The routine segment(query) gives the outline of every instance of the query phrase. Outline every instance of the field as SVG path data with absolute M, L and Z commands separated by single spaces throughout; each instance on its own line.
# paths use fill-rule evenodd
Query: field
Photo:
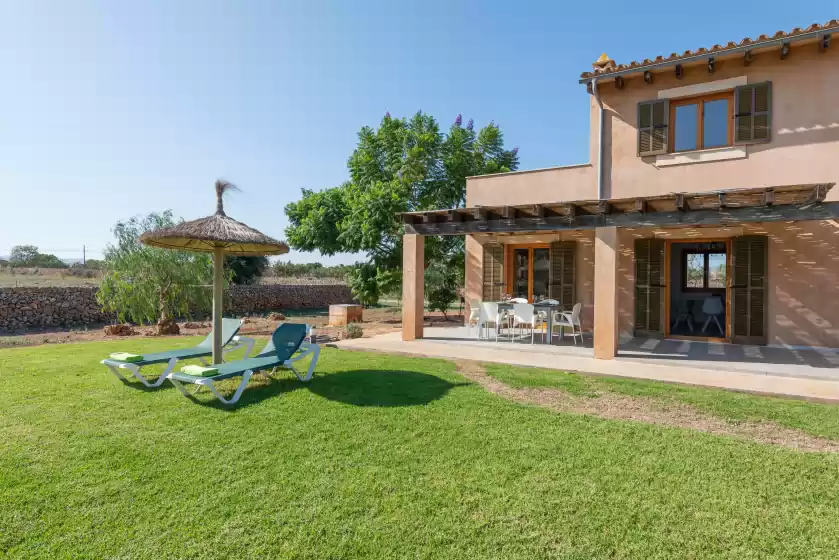
M 100 280 L 100 271 L 77 269 L 38 269 L 24 268 L 20 269 L 0 268 L 0 288 L 5 287 L 56 287 L 86 285 L 98 285 Z
M 488 390 L 457 364 L 444 361 L 325 349 L 311 384 L 303 385 L 287 372 L 257 377 L 236 408 L 226 409 L 203 395 L 190 402 L 168 384 L 153 392 L 120 383 L 97 361 L 118 348 L 142 352 L 196 343 L 196 337 L 168 339 L 140 338 L 0 350 L 0 382 L 5 397 L 0 422 L 0 555 L 12 558 L 69 558 L 73 557 L 188 558 L 266 557 L 279 558 L 836 558 L 839 550 L 839 456 L 834 453 L 804 453 L 787 447 L 635 421 L 621 421 L 518 403 Z M 701 393 L 669 393 L 659 384 L 605 388 L 573 375 L 487 365 L 488 377 L 510 389 L 550 391 L 596 399 L 594 392 L 608 390 L 694 401 L 726 423 L 772 419 L 827 437 L 837 436 L 835 407 L 746 396 L 715 407 Z

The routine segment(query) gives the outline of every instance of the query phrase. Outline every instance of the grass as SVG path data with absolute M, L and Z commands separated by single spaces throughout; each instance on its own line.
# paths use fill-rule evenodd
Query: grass
M 576 395 L 596 396 L 598 392 L 607 392 L 685 403 L 729 421 L 770 421 L 814 435 L 839 440 L 839 406 L 799 400 L 761 396 L 722 390 L 624 378 L 593 376 L 560 371 L 525 368 L 499 364 L 486 364 L 487 373 L 514 387 L 546 387 L 557 388 Z
M 447 361 L 324 350 L 315 379 L 306 387 L 285 373 L 246 391 L 239 407 L 227 411 L 208 400 L 192 403 L 169 386 L 151 392 L 123 385 L 96 361 L 119 348 L 143 352 L 195 343 L 189 339 L 142 339 L 0 350 L 0 386 L 4 390 L 0 423 L 0 555 L 15 558 L 211 558 L 215 557 L 352 558 L 835 558 L 839 552 L 839 456 L 809 454 L 690 431 L 556 413 L 509 402 L 465 381 Z
M 87 278 L 80 276 L 75 276 L 65 271 L 68 269 L 41 269 L 39 274 L 18 272 L 13 274 L 6 271 L 0 271 L 0 288 L 7 287 L 61 287 L 87 285 L 96 286 L 100 283 L 101 278 Z

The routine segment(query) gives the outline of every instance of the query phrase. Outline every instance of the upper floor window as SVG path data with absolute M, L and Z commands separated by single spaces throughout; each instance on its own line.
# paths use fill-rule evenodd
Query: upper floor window
M 638 103 L 638 153 L 642 156 L 688 151 L 769 141 L 771 116 L 771 82 L 738 87 L 733 91 L 673 100 L 665 99 Z

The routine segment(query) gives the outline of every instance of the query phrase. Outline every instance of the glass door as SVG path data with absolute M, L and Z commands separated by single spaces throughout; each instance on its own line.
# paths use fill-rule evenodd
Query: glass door
M 529 249 L 523 248 L 518 248 L 513 250 L 513 272 L 514 276 L 511 294 L 513 298 L 525 298 L 529 299 L 529 284 L 530 258 Z
M 531 301 L 536 302 L 548 299 L 549 295 L 550 273 L 550 249 L 546 248 L 532 248 L 533 258 L 532 285 L 531 295 L 532 293 Z
M 540 301 L 549 297 L 550 274 L 550 250 L 549 245 L 541 245 L 513 246 L 508 249 L 508 258 L 512 265 L 509 269 L 507 287 L 507 292 L 514 298 L 524 298 L 531 302 Z

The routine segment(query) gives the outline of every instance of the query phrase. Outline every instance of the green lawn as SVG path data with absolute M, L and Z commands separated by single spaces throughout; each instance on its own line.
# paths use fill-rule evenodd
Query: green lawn
M 771 421 L 783 426 L 800 430 L 818 436 L 839 440 L 839 406 L 798 400 L 760 396 L 715 389 L 704 388 L 625 378 L 603 377 L 549 370 L 515 367 L 502 364 L 486 364 L 487 373 L 513 387 L 546 387 L 557 388 L 576 395 L 594 396 L 601 391 L 686 403 L 706 412 L 730 421 Z
M 133 339 L 119 342 L 73 344 L 0 350 L 0 556 L 27 558 L 208 558 L 212 557 L 355 558 L 836 558 L 839 553 L 839 456 L 804 453 L 690 431 L 556 413 L 509 402 L 467 382 L 446 361 L 324 350 L 315 380 L 305 387 L 288 374 L 247 391 L 235 410 L 190 402 L 169 386 L 152 392 L 124 386 L 96 361 L 117 348 L 144 351 L 172 346 L 172 340 Z

